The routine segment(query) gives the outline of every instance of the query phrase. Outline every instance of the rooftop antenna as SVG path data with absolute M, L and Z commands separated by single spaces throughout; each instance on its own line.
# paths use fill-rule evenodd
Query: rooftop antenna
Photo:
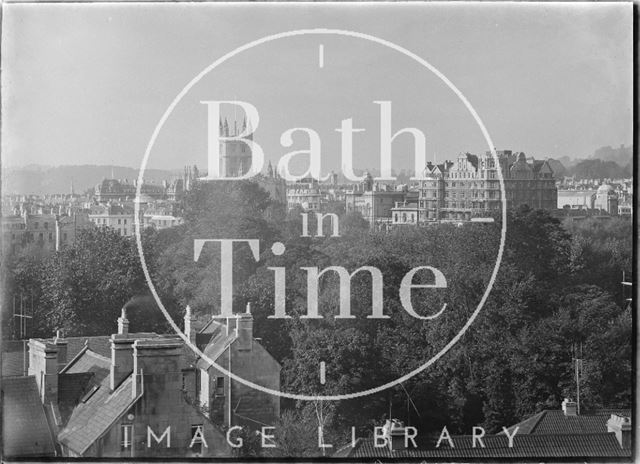
M 407 425 L 410 425 L 410 413 L 409 404 L 412 404 L 411 405 L 420 419 L 421 419 L 421 417 L 417 407 L 416 406 L 409 393 L 404 386 L 402 382 L 400 384 L 404 391 L 407 397 Z M 412 391 L 416 389 L 414 387 L 414 389 Z
M 582 362 L 583 360 L 583 343 L 581 342 L 578 344 L 572 344 L 572 359 L 574 364 L 576 383 L 576 398 L 577 414 L 580 415 L 580 378 L 582 374 L 583 366 Z

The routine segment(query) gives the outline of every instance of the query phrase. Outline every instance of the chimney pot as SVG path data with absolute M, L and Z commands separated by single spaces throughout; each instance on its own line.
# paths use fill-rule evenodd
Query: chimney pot
M 577 416 L 577 403 L 568 398 L 565 398 L 562 403 L 562 409 L 564 413 L 565 416 Z
M 118 334 L 123 335 L 128 335 L 129 323 L 129 322 L 126 316 L 126 309 L 127 308 L 123 307 L 121 312 L 121 316 L 117 319 L 118 325 Z
M 67 361 L 67 351 L 68 341 L 62 338 L 62 334 L 60 330 L 57 330 L 55 340 L 54 338 L 54 343 L 57 349 L 57 368 L 58 372 L 66 365 Z

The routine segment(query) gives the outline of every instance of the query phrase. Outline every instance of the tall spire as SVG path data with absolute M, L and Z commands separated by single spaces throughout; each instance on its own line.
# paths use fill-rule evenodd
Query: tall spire
M 225 136 L 229 136 L 229 128 L 227 119 L 225 116 L 223 130 Z
M 247 121 L 246 114 L 243 118 L 243 123 L 242 128 L 243 132 L 246 130 L 247 126 Z
M 223 135 L 223 124 L 221 116 L 219 119 L 219 134 L 222 135 Z

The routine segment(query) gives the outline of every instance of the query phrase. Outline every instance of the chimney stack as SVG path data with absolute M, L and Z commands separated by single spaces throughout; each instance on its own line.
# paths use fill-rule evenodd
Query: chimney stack
M 577 403 L 571 400 L 572 399 L 565 398 L 562 403 L 562 409 L 564 413 L 565 416 L 577 416 Z
M 632 418 L 615 414 L 611 414 L 610 418 L 607 422 L 607 432 L 611 433 L 615 433 L 617 439 L 622 449 L 630 449 L 631 445 L 631 436 L 632 434 L 631 419 Z
M 183 368 L 182 357 L 184 342 L 178 337 L 162 337 L 149 339 L 137 339 L 133 345 L 133 370 L 135 374 L 133 380 L 133 396 L 142 390 L 142 375 L 156 378 L 164 378 L 163 385 L 166 392 L 173 392 L 175 404 L 179 404 L 182 397 L 182 378 L 179 374 Z
M 245 313 L 238 315 L 237 322 L 237 334 L 238 346 L 237 344 L 239 350 L 252 350 L 253 334 L 253 318 L 250 311 L 251 309 L 250 303 L 247 303 L 247 308 Z
M 67 347 L 68 343 L 66 339 L 63 338 L 60 330 L 56 330 L 56 336 L 54 342 L 57 348 L 57 371 L 59 372 L 67 363 Z
M 43 340 L 35 339 L 30 339 L 29 344 L 30 361 L 29 364 L 28 375 L 34 375 L 40 395 L 41 400 L 43 404 L 53 403 L 56 404 L 58 400 L 58 347 L 55 343 L 51 343 Z
M 226 335 L 228 336 L 232 334 L 236 329 L 237 323 L 237 317 L 235 316 L 233 317 L 228 317 L 226 320 Z
M 405 440 L 406 431 L 403 423 L 395 418 L 390 420 L 386 420 L 383 428 L 383 432 L 384 436 L 387 440 L 389 447 L 391 451 L 403 450 L 406 449 L 406 438 Z
M 129 322 L 126 316 L 126 309 L 123 307 L 121 315 L 118 319 L 118 333 L 112 335 L 110 342 L 111 346 L 110 384 L 110 390 L 115 390 L 122 380 L 128 376 L 133 371 L 133 344 L 135 339 L 129 337 Z
M 184 333 L 188 338 L 191 343 L 196 344 L 196 338 L 195 319 L 189 306 L 187 305 L 185 312 L 184 321 Z

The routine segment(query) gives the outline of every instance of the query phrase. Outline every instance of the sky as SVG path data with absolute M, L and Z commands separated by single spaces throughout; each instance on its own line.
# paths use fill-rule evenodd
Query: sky
M 2 21 L 2 162 L 5 166 L 91 164 L 139 167 L 150 139 L 166 109 L 191 80 L 221 56 L 249 42 L 285 31 L 322 28 L 346 30 L 372 35 L 409 50 L 434 66 L 461 91 L 484 123 L 497 149 L 523 151 L 533 157 L 589 157 L 597 147 L 632 143 L 632 3 L 499 4 L 436 3 L 354 4 L 301 3 L 229 4 L 212 3 L 4 4 Z M 261 117 L 253 138 L 264 149 L 266 160 L 275 163 L 289 151 L 308 149 L 308 138 L 301 130 L 294 134 L 292 147 L 283 147 L 280 135 L 291 128 L 312 128 L 321 140 L 322 172 L 341 169 L 340 135 L 336 130 L 344 119 L 352 118 L 354 126 L 366 130 L 353 135 L 355 167 L 380 169 L 380 107 L 374 101 L 392 101 L 392 132 L 413 126 L 425 133 L 427 160 L 453 159 L 460 152 L 480 153 L 489 148 L 476 122 L 458 97 L 432 72 L 398 51 L 355 37 L 309 34 L 276 40 L 243 51 L 202 77 L 181 99 L 160 130 L 147 167 L 176 170 L 189 163 L 207 168 L 207 111 L 201 101 L 241 100 L 255 105 Z M 413 138 L 404 133 L 392 143 L 393 169 L 413 167 Z M 240 120 L 243 113 L 225 107 L 225 115 Z M 305 159 L 298 155 L 297 169 L 304 169 Z M 320 45 L 323 49 L 323 66 L 319 64 Z

